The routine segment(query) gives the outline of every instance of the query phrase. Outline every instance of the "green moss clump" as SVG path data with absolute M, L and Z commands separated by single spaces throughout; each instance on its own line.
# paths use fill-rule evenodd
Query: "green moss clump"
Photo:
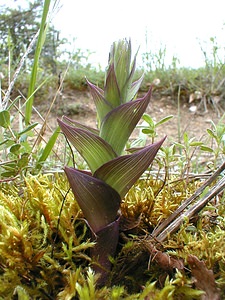
M 170 236 L 163 245 L 151 238 L 152 229 L 162 220 L 166 218 L 189 196 L 197 189 L 200 183 L 197 181 L 188 183 L 175 180 L 169 184 L 164 184 L 160 181 L 151 177 L 139 180 L 131 189 L 124 199 L 121 209 L 123 217 L 130 222 L 121 234 L 116 256 L 111 258 L 113 266 L 110 276 L 110 281 L 107 286 L 100 288 L 96 284 L 97 276 L 92 269 L 92 263 L 89 252 L 94 243 L 90 241 L 91 234 L 85 222 L 64 175 L 47 175 L 27 176 L 18 185 L 1 184 L 0 201 L 0 299 L 114 299 L 200 299 L 203 292 L 195 288 L 194 281 L 188 268 L 187 258 L 189 254 L 193 254 L 205 262 L 206 266 L 214 271 L 217 285 L 221 290 L 225 290 L 225 237 L 224 196 L 222 195 L 217 203 L 211 203 L 203 210 L 198 218 L 187 221 L 181 227 L 178 232 Z M 156 258 L 156 252 L 151 249 L 156 249 L 178 263 L 182 260 L 185 268 L 181 269 L 174 268 L 166 269 Z

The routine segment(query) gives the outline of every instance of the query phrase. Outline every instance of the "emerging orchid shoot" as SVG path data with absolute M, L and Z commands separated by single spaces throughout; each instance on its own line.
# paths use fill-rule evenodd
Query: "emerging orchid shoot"
M 109 256 L 114 256 L 116 251 L 119 235 L 120 211 L 120 205 L 123 198 L 132 186 L 151 164 L 157 153 L 165 138 L 156 143 L 149 145 L 130 154 L 126 154 L 124 149 L 129 138 L 145 111 L 150 101 L 151 93 L 151 88 L 144 97 L 136 99 L 137 94 L 143 79 L 143 74 L 138 80 L 134 80 L 136 60 L 136 54 L 131 62 L 131 41 L 121 40 L 112 45 L 109 58 L 109 63 L 106 75 L 104 89 L 101 89 L 88 81 L 87 82 L 97 110 L 98 129 L 94 129 L 65 117 L 61 120 L 58 119 L 59 126 L 69 142 L 73 145 L 80 154 L 86 161 L 90 171 L 79 170 L 69 167 L 65 167 L 65 172 L 76 199 L 92 232 L 96 244 L 92 251 L 93 267 L 100 275 L 99 283 L 103 284 L 107 282 L 107 278 L 111 267 Z

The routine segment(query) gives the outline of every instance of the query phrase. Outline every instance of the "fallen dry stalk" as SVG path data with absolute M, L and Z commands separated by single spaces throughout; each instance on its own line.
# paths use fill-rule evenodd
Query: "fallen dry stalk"
M 209 190 L 209 192 L 200 199 L 192 206 L 184 212 L 183 212 L 187 207 L 189 205 L 195 201 L 197 197 L 201 195 L 205 189 L 207 187 L 220 175 L 225 168 L 225 161 L 206 181 L 192 196 L 185 200 L 181 206 L 177 210 L 171 214 L 169 218 L 168 218 L 154 230 L 152 234 L 158 241 L 162 242 L 172 233 L 179 229 L 180 226 L 187 217 L 189 219 L 198 213 L 205 206 L 206 206 L 209 201 L 218 194 L 225 188 L 225 176 Z

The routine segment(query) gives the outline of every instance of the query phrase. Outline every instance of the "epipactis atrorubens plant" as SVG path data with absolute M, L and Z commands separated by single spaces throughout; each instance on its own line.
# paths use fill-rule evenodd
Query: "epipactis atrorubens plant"
M 124 153 L 125 146 L 132 132 L 141 118 L 149 103 L 151 95 L 151 88 L 143 98 L 135 98 L 143 79 L 143 74 L 138 80 L 134 81 L 136 58 L 136 54 L 132 63 L 131 52 L 131 42 L 126 40 L 120 40 L 112 45 L 109 58 L 109 64 L 106 73 L 104 88 L 103 90 L 95 85 L 87 81 L 92 96 L 97 110 L 98 129 L 94 129 L 81 124 L 66 117 L 58 121 L 60 127 L 65 136 L 76 149 L 88 164 L 90 171 L 79 170 L 71 167 L 65 167 L 65 171 L 76 200 L 80 207 L 93 234 L 93 237 L 96 242 L 95 246 L 92 250 L 92 256 L 95 270 L 100 274 L 100 282 L 105 283 L 111 267 L 109 256 L 114 256 L 118 242 L 119 232 L 119 226 L 121 217 L 120 212 L 120 207 L 121 201 L 125 195 L 137 180 L 150 165 L 157 153 L 165 138 L 158 142 L 145 147 L 129 154 Z

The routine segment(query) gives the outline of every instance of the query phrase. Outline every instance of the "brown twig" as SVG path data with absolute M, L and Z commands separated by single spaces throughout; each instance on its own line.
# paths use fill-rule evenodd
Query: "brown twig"
M 162 242 L 166 239 L 168 235 L 176 231 L 180 226 L 185 218 L 190 218 L 200 211 L 211 199 L 219 193 L 225 188 L 225 176 L 216 184 L 213 187 L 207 194 L 200 199 L 184 213 L 182 213 L 186 208 L 189 205 L 195 201 L 198 196 L 200 196 L 205 189 L 207 187 L 218 177 L 225 168 L 225 161 L 206 181 L 193 195 L 184 201 L 182 205 L 180 205 L 178 209 L 174 212 L 161 224 L 154 230 L 152 234 L 158 241 Z

